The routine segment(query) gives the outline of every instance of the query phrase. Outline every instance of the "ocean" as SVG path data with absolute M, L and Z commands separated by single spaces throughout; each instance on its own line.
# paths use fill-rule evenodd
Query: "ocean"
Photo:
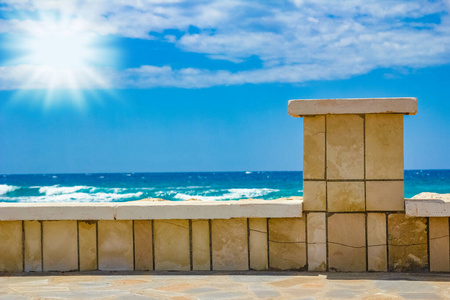
M 181 201 L 193 198 L 209 201 L 234 200 L 249 198 L 265 199 L 269 200 L 278 198 L 303 195 L 302 172 L 249 172 L 200 172 L 178 173 L 117 173 L 95 174 L 56 174 L 0 175 L 0 202 L 21 203 L 52 202 L 122 202 L 150 198 L 161 198 L 174 201 Z M 405 170 L 405 197 L 409 198 L 422 192 L 450 193 L 450 170 Z

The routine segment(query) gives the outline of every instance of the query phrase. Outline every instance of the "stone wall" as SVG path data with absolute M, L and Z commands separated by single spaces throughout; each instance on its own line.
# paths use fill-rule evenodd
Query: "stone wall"
M 308 252 L 308 270 L 313 271 L 335 270 L 340 271 L 449 271 L 449 238 L 448 218 L 409 217 L 405 215 L 403 148 L 403 115 L 417 113 L 417 100 L 413 98 L 386 98 L 384 99 L 352 99 L 292 100 L 289 104 L 289 113 L 295 117 L 303 117 L 304 143 L 303 155 L 304 197 L 303 210 L 306 221 Z
M 270 269 L 281 270 L 305 270 L 307 262 L 305 219 L 301 218 L 233 218 L 235 219 L 155 220 L 115 220 L 81 221 L 68 220 L 54 221 L 0 221 L 0 271 L 6 272 L 59 271 L 85 271 L 102 270 L 106 271 L 125 270 L 179 270 L 183 271 L 196 270 L 266 270 Z

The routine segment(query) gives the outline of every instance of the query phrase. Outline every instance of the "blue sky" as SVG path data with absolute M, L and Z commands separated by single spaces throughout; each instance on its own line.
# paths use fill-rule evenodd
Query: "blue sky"
M 121 1 L 0 1 L 0 173 L 153 172 L 194 171 L 302 170 L 302 121 L 287 115 L 287 101 L 291 99 L 412 96 L 419 99 L 419 114 L 405 117 L 405 169 L 449 169 L 450 129 L 449 113 L 450 77 L 450 1 L 288 1 L 170 1 L 132 1 L 125 6 Z

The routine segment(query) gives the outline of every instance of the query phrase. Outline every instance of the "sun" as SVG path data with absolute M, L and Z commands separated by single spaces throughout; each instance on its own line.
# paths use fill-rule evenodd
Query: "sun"
M 87 65 L 91 62 L 95 61 L 97 49 L 94 46 L 94 39 L 92 35 L 68 32 L 69 31 L 58 31 L 29 37 L 24 45 L 25 51 L 29 53 L 27 59 L 30 64 L 49 66 L 56 68 L 72 68 L 72 69 Z
M 55 22 L 51 20 L 41 20 L 42 27 L 36 28 L 26 33 L 12 41 L 15 57 L 11 64 L 21 66 L 24 71 L 22 90 L 31 90 L 38 89 L 46 91 L 46 97 L 42 100 L 46 105 L 69 100 L 82 107 L 84 106 L 85 98 L 83 94 L 87 92 L 94 93 L 99 90 L 104 90 L 111 87 L 107 71 L 109 67 L 114 67 L 114 62 L 117 58 L 115 51 L 110 45 L 108 38 L 94 34 L 86 28 L 81 28 L 75 23 L 65 20 L 61 22 Z M 58 99 L 54 90 L 70 90 L 71 99 Z

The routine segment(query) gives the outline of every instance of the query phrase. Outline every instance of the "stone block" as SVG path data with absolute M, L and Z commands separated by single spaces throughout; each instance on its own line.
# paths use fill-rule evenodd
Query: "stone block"
M 303 147 L 303 179 L 325 179 L 325 116 L 310 116 L 304 118 L 303 125 L 304 136 Z
M 192 270 L 211 270 L 210 261 L 210 237 L 209 220 L 192 220 Z
M 304 269 L 306 265 L 306 241 L 305 222 L 304 218 L 291 218 L 275 219 L 269 219 L 269 268 L 281 270 L 295 270 Z
M 248 250 L 248 242 L 247 219 L 243 218 L 239 218 L 237 219 L 217 219 L 211 220 L 212 258 L 213 270 L 249 270 Z
M 98 269 L 97 262 L 97 222 L 93 221 L 78 221 L 79 239 L 79 260 L 80 271 L 90 271 Z
M 428 267 L 427 238 L 427 222 L 426 218 L 414 217 L 408 217 L 403 214 L 400 213 L 396 214 L 388 214 L 388 225 L 389 271 L 399 271 L 403 272 L 414 271 L 426 271 Z
M 410 97 L 402 97 L 400 98 L 362 98 L 340 99 L 303 99 L 291 100 L 289 101 L 288 110 L 290 115 L 296 117 L 312 115 L 348 114 L 384 114 L 388 113 L 405 114 L 411 114 L 413 115 L 417 113 L 417 99 Z
M 307 225 L 307 235 L 308 267 L 308 271 L 326 271 L 327 267 L 326 262 L 327 258 L 326 231 L 326 213 L 309 213 L 306 215 Z
M 364 117 L 360 115 L 329 115 L 326 120 L 327 124 L 326 140 L 327 172 L 327 179 L 350 179 L 355 180 L 360 179 L 364 179 Z
M 357 213 L 337 213 L 328 217 L 328 261 L 330 270 L 350 272 L 359 272 L 366 271 L 366 260 L 365 215 Z
M 77 221 L 43 221 L 43 269 L 45 271 L 69 271 L 78 270 L 78 262 Z
M 366 160 L 366 179 L 398 179 L 403 180 L 404 176 L 403 147 L 403 115 L 397 114 L 368 114 L 366 117 L 365 134 L 366 142 L 365 156 Z
M 117 271 L 119 270 L 126 271 L 134 269 L 133 262 L 133 239 L 132 220 L 116 220 L 112 221 L 108 220 L 98 221 L 98 265 L 99 270 L 112 271 Z
M 449 239 L 449 218 L 429 218 L 429 233 L 430 267 L 430 271 L 435 272 L 450 272 L 449 247 L 450 242 Z
M 366 207 L 367 211 L 404 211 L 405 207 L 404 192 L 404 181 L 366 181 Z
M 267 219 L 263 218 L 250 218 L 249 221 L 249 240 L 250 262 L 250 269 L 257 270 L 268 270 L 268 253 L 267 230 Z
M 134 220 L 134 235 L 135 257 L 135 270 L 145 271 L 149 270 L 153 270 L 153 248 L 152 225 L 152 220 Z
M 42 271 L 42 262 L 41 231 L 41 223 L 38 221 L 24 221 L 23 225 L 24 227 L 24 269 L 25 272 L 37 272 Z
M 327 190 L 328 212 L 350 212 L 365 211 L 365 197 L 364 182 L 350 181 L 352 182 L 327 182 Z
M 326 181 L 303 181 L 303 211 L 326 211 Z
M 23 271 L 23 261 L 22 230 L 22 221 L 0 221 L 0 272 L 19 272 Z
M 387 271 L 387 249 L 386 226 L 386 215 L 383 213 L 367 213 L 367 233 L 368 271 Z
M 185 271 L 190 270 L 190 254 L 189 231 L 189 220 L 154 220 L 154 240 L 155 270 L 176 270 Z

